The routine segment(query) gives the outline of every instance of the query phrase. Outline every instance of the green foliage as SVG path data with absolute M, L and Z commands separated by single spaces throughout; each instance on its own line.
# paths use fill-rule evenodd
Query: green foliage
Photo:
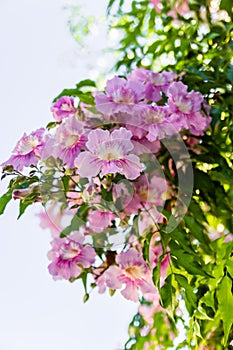
M 10 189 L 10 190 L 6 192 L 2 197 L 1 195 L 0 202 L 0 215 L 3 214 L 7 205 L 10 201 L 12 198 L 12 189 Z
M 85 79 L 76 84 L 76 88 L 72 89 L 65 89 L 55 98 L 53 102 L 54 102 L 59 98 L 63 96 L 74 96 L 79 98 L 80 102 L 82 102 L 89 105 L 94 105 L 94 99 L 91 93 L 92 90 L 89 88 L 92 88 L 96 86 L 95 82 L 89 79 Z
M 40 193 L 39 189 L 37 185 L 39 178 L 35 174 L 33 170 L 29 176 L 25 176 L 22 174 L 13 170 L 12 166 L 8 166 L 3 168 L 3 174 L 2 179 L 10 176 L 14 177 L 10 181 L 8 187 L 8 191 L 0 197 L 0 214 L 1 216 L 4 212 L 8 203 L 16 196 L 16 198 L 20 199 L 19 206 L 19 211 L 18 220 L 25 211 L 27 207 L 36 202 L 40 200 Z
M 184 17 L 178 13 L 173 18 L 171 12 L 176 2 L 172 0 L 163 0 L 161 13 L 157 13 L 153 5 L 146 0 L 110 0 L 107 9 L 110 20 L 110 27 L 118 29 L 121 35 L 118 50 L 121 55 L 120 61 L 116 62 L 115 69 L 120 74 L 126 74 L 136 66 L 157 71 L 170 70 L 176 72 L 177 78 L 187 84 L 189 88 L 202 93 L 211 107 L 212 122 L 205 135 L 194 138 L 197 143 L 196 147 L 190 147 L 188 142 L 193 140 L 188 133 L 183 133 L 183 139 L 189 151 L 194 173 L 194 187 L 191 202 L 186 215 L 178 227 L 171 232 L 166 232 L 166 221 L 156 227 L 158 238 L 157 244 L 161 244 L 163 252 L 153 270 L 153 279 L 158 291 L 157 305 L 142 298 L 141 306 L 155 308 L 152 322 L 150 326 L 139 311 L 135 316 L 129 327 L 129 339 L 125 345 L 125 350 L 155 349 L 159 346 L 168 349 L 174 346 L 173 339 L 181 328 L 185 335 L 175 349 L 231 349 L 233 338 L 233 294 L 233 243 L 232 239 L 233 225 L 233 151 L 232 147 L 233 131 L 233 106 L 232 89 L 233 81 L 232 0 L 220 0 L 220 9 L 225 11 L 225 17 L 214 19 L 209 0 L 189 1 L 190 15 Z M 17 190 L 26 190 L 20 198 L 19 217 L 23 214 L 28 206 L 37 201 L 45 203 L 51 198 L 62 206 L 67 206 L 67 194 L 73 173 L 66 173 L 60 161 L 50 157 L 46 163 L 46 169 L 34 169 L 27 177 L 8 167 L 4 168 L 2 178 L 13 176 L 7 192 L 0 198 L 0 214 L 2 214 Z M 77 84 L 75 88 L 63 90 L 54 100 L 62 96 L 76 96 L 79 102 L 89 105 L 91 111 L 95 113 L 92 92 L 96 85 L 92 80 L 83 80 Z M 170 171 L 171 155 L 163 145 L 158 155 L 158 160 L 172 185 L 172 192 L 177 193 L 179 187 L 177 171 L 174 165 L 174 177 Z M 80 228 L 86 220 L 89 206 L 85 203 L 80 206 L 72 206 L 77 210 L 70 223 L 61 233 L 60 237 L 65 237 Z M 121 211 L 123 206 L 120 200 L 113 206 L 111 194 L 106 188 L 101 188 L 102 201 L 99 205 L 114 212 Z M 150 231 L 140 239 L 144 259 L 150 267 L 150 246 L 154 232 Z M 109 232 L 105 231 L 98 238 L 92 237 L 100 260 L 103 253 L 103 243 Z M 88 271 L 86 269 L 79 277 L 82 281 L 85 291 L 84 302 L 88 301 L 87 282 Z M 175 196 L 171 195 L 167 201 L 163 213 L 168 220 Z M 89 21 L 80 27 L 72 27 L 79 42 L 81 32 L 88 32 Z M 133 218 L 131 233 L 139 237 L 138 216 Z M 162 281 L 163 260 L 166 256 L 169 260 L 169 267 L 166 275 Z M 48 130 L 55 127 L 60 123 L 53 122 L 48 124 Z M 115 264 L 115 252 L 111 252 L 114 258 L 107 265 Z
M 167 14 L 175 5 L 175 1 L 162 1 L 162 11 L 158 14 L 151 2 L 138 0 L 130 1 L 109 0 L 108 9 L 110 28 L 117 28 L 121 35 L 118 48 L 120 57 L 114 68 L 121 74 L 126 74 L 136 66 L 157 71 L 166 70 L 175 71 L 180 79 L 192 89 L 201 92 L 211 106 L 212 121 L 207 134 L 197 138 L 199 143 L 196 149 L 189 149 L 194 171 L 194 187 L 192 200 L 188 212 L 180 226 L 169 234 L 163 233 L 164 228 L 160 226 L 160 236 L 164 244 L 163 248 L 170 250 L 170 269 L 164 285 L 160 286 L 161 258 L 153 273 L 154 281 L 160 291 L 161 303 L 170 322 L 177 322 L 179 318 L 177 311 L 176 298 L 184 300 L 188 315 L 186 320 L 181 318 L 186 330 L 186 339 L 177 345 L 177 349 L 198 349 L 202 346 L 211 349 L 231 349 L 230 343 L 233 339 L 232 316 L 229 310 L 233 309 L 232 302 L 233 259 L 232 254 L 232 243 L 223 239 L 233 233 L 233 151 L 232 147 L 233 131 L 233 105 L 232 90 L 233 78 L 232 1 L 224 0 L 220 1 L 220 10 L 225 10 L 224 16 L 213 13 L 210 1 L 188 1 L 191 12 L 186 18 L 177 13 L 175 19 Z M 141 335 L 139 329 L 145 327 L 142 316 L 138 314 L 129 327 L 130 338 L 126 345 L 126 349 L 142 349 L 149 338 Z M 160 152 L 158 159 L 164 166 L 164 173 L 169 176 L 169 160 L 171 156 L 165 149 Z M 145 260 L 148 261 L 150 234 L 143 240 L 143 252 Z M 226 236 L 216 239 L 221 233 L 217 234 L 215 240 L 210 239 L 211 232 L 217 232 L 221 228 Z M 168 178 L 177 187 L 177 178 Z M 171 345 L 160 342 L 166 350 Z M 162 333 L 169 335 L 169 327 Z M 156 349 L 155 344 L 150 349 Z M 157 338 L 153 336 L 155 343 Z
M 220 316 L 223 322 L 224 333 L 223 344 L 225 347 L 227 344 L 228 336 L 233 323 L 231 311 L 230 313 L 229 310 L 233 310 L 233 304 L 232 285 L 232 281 L 228 276 L 224 276 L 219 286 L 217 295 L 219 308 Z

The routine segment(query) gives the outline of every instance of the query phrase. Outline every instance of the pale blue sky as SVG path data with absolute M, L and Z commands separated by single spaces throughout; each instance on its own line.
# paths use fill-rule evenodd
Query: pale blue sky
M 123 349 L 123 344 L 127 337 L 127 326 L 136 310 L 136 304 L 127 301 L 118 293 L 113 297 L 94 293 L 86 304 L 82 303 L 83 291 L 80 283 L 54 282 L 47 270 L 48 261 L 46 255 L 49 248 L 49 233 L 40 229 L 38 220 L 34 215 L 34 210 L 30 209 L 24 217 L 17 221 L 17 203 L 13 203 L 8 208 L 4 216 L 0 216 L 0 228 L 1 242 L 0 265 L 1 282 L 0 293 L 0 350 L 62 350 L 66 349 L 83 350 L 114 350 Z M 1 144 L 0 162 L 7 159 L 16 142 L 22 135 L 24 131 L 29 132 L 47 124 L 51 117 L 49 111 L 51 100 L 65 87 L 71 87 L 79 80 L 89 76 L 103 64 L 99 45 L 104 46 L 105 29 L 103 25 L 98 28 L 99 35 L 88 41 L 86 49 L 82 51 L 73 40 L 66 25 L 67 13 L 62 10 L 67 1 L 63 0 L 28 0 L 14 1 L 0 0 L 0 41 L 1 45 L 0 66 L 1 71 L 0 88 L 1 110 L 0 108 L 1 131 L 0 146 Z M 100 16 L 104 13 L 106 1 L 99 0 L 90 4 L 90 10 Z M 4 185 L 0 183 L 0 193 L 4 192 Z

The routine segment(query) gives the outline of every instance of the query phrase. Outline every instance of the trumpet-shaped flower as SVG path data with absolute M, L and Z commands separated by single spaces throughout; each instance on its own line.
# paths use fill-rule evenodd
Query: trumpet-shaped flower
M 127 80 L 123 78 L 117 77 L 115 76 L 114 78 L 108 81 L 105 88 L 106 94 L 102 92 L 97 92 L 95 95 L 96 108 L 104 114 L 109 115 L 114 114 L 118 112 L 131 114 L 137 112 L 144 103 L 140 101 L 145 97 L 144 85 L 140 82 L 132 79 Z
M 139 176 L 143 166 L 140 163 L 140 159 L 135 155 L 131 153 L 134 147 L 131 141 L 132 133 L 125 128 L 121 127 L 120 129 L 112 131 L 111 133 L 107 130 L 97 129 L 90 132 L 88 136 L 88 140 L 86 144 L 88 151 L 81 152 L 74 162 L 78 169 L 78 174 L 82 177 L 94 177 L 100 173 L 101 177 L 110 173 L 114 174 L 119 173 L 123 175 L 128 179 L 135 179 Z
M 28 167 L 28 166 L 32 165 L 36 166 L 41 156 L 41 152 L 43 148 L 44 144 L 44 135 L 45 129 L 41 128 L 28 135 L 25 132 L 23 136 L 18 142 L 14 150 L 13 151 L 13 155 L 5 162 L 0 165 L 2 166 L 9 165 L 13 166 L 15 170 L 22 171 L 24 167 Z
M 145 87 L 145 96 L 147 100 L 150 100 L 154 102 L 161 100 L 162 96 L 162 92 L 166 93 L 169 86 L 171 82 L 175 79 L 175 75 L 173 72 L 169 72 L 165 71 L 161 73 L 155 72 L 141 68 L 137 68 L 128 76 L 134 81 L 142 82 Z
M 88 268 L 94 263 L 95 259 L 95 252 L 92 247 L 87 245 L 83 247 L 84 237 L 81 233 L 76 232 L 70 236 L 66 238 L 58 238 L 54 239 L 51 243 L 52 249 L 48 254 L 48 258 L 52 261 L 48 267 L 50 274 L 56 279 L 69 279 L 72 277 L 78 277 L 82 271 L 83 268 Z
M 70 168 L 74 168 L 74 161 L 80 152 L 80 150 L 85 148 L 85 143 L 87 139 L 83 125 L 80 121 L 77 120 L 75 116 L 68 118 L 63 122 L 63 124 L 58 127 L 55 138 L 54 143 L 54 155 L 62 160 L 64 164 L 65 164 Z
M 143 294 L 151 293 L 155 293 L 156 289 L 152 281 L 151 273 L 148 267 L 141 254 L 135 248 L 131 248 L 125 252 L 121 252 L 116 258 L 116 262 L 119 266 L 110 266 L 106 272 L 105 271 L 106 285 L 113 290 L 121 289 L 123 284 L 126 287 L 120 292 L 125 298 L 134 301 L 138 301 L 138 289 L 140 289 Z
M 179 130 L 184 129 L 189 129 L 193 135 L 202 135 L 204 130 L 207 128 L 211 120 L 211 118 L 203 115 L 202 110 L 202 106 L 205 105 L 204 100 L 201 94 L 192 90 L 191 92 L 187 92 L 187 86 L 180 82 L 173 82 L 168 89 L 168 102 L 171 115 L 170 118 L 172 118 L 174 124 L 179 125 Z
M 61 122 L 64 118 L 75 115 L 75 114 L 77 111 L 77 110 L 74 105 L 74 98 L 69 96 L 64 96 L 60 98 L 51 106 L 51 111 L 53 114 L 54 118 L 57 122 Z
M 90 210 L 88 214 L 88 220 L 90 229 L 91 229 L 95 232 L 99 233 L 103 231 L 106 228 L 110 226 L 111 226 L 111 222 L 116 218 L 116 215 L 109 211 L 95 210 Z

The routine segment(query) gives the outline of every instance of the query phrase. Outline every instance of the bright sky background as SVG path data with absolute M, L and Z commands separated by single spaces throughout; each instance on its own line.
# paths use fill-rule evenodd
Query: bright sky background
M 50 237 L 48 232 L 41 229 L 38 220 L 34 215 L 35 210 L 31 209 L 17 222 L 17 203 L 13 203 L 7 209 L 4 216 L 0 216 L 0 233 L 1 237 L 0 270 L 1 279 L 0 294 L 0 350 L 116 350 L 123 349 L 123 345 L 127 338 L 127 326 L 136 311 L 136 304 L 126 301 L 118 292 L 112 297 L 95 293 L 85 305 L 82 301 L 83 291 L 80 283 L 54 282 L 47 270 L 48 260 L 46 255 L 49 248 Z M 84 78 L 91 77 L 104 65 L 99 46 L 104 46 L 105 30 L 103 25 L 94 31 L 100 33 L 89 41 L 87 47 L 83 50 L 73 41 L 66 24 L 68 14 L 62 9 L 67 0 L 0 0 L 0 41 L 1 45 L 0 66 L 0 97 L 1 101 L 0 116 L 1 125 L 0 140 L 0 162 L 5 161 L 9 156 L 17 141 L 25 131 L 29 132 L 47 124 L 52 119 L 49 110 L 52 99 L 65 87 L 73 87 L 75 83 Z M 106 5 L 106 0 L 98 0 L 94 2 L 86 2 L 86 7 L 99 17 L 103 15 Z M 0 183 L 1 195 L 6 187 Z M 81 3 L 86 1 L 76 0 Z

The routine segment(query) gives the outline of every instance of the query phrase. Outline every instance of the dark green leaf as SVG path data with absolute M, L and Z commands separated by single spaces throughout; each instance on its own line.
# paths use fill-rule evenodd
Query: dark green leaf
M 6 207 L 9 202 L 12 198 L 12 190 L 10 190 L 4 194 L 0 199 L 0 215 L 3 214 Z
M 151 233 L 148 233 L 143 243 L 143 246 L 142 251 L 144 260 L 146 261 L 149 266 L 150 266 L 149 256 L 150 246 L 151 239 L 154 233 L 153 232 L 149 232 Z
M 186 215 L 184 218 L 186 224 L 189 229 L 192 236 L 196 238 L 199 242 L 203 243 L 207 250 L 209 249 L 208 246 L 209 241 L 208 237 L 204 234 L 203 229 L 193 217 Z
M 225 276 L 222 280 L 220 284 L 217 292 L 218 304 L 219 309 L 222 321 L 223 321 L 224 335 L 223 341 L 223 345 L 226 346 L 227 344 L 228 339 L 230 330 L 233 323 L 233 319 L 232 315 L 233 305 L 232 283 L 232 280 L 227 276 Z
M 174 275 L 177 282 L 180 287 L 184 288 L 186 300 L 186 306 L 190 314 L 192 314 L 193 310 L 197 307 L 197 297 L 193 289 L 188 282 L 187 278 L 185 276 L 178 274 L 176 274 Z
M 233 3 L 232 5 L 232 0 L 221 0 L 220 7 L 220 9 L 225 10 L 229 13 L 230 16 L 232 13 Z
M 230 65 L 227 70 L 226 73 L 226 75 L 230 82 L 233 84 L 233 65 Z
M 76 84 L 77 89 L 80 90 L 80 88 L 85 87 L 96 87 L 96 83 L 92 80 L 88 79 L 84 79 L 86 80 L 83 80 Z
M 17 218 L 18 219 L 23 215 L 28 206 L 29 206 L 35 202 L 31 201 L 31 202 L 29 201 L 25 203 L 23 200 L 20 200 L 19 209 L 19 214 Z

